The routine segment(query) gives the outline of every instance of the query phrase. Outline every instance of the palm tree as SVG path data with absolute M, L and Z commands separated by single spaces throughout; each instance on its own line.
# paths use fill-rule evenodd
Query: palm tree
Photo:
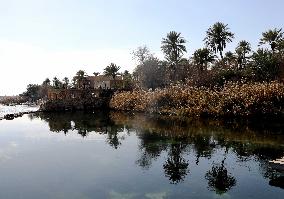
M 229 31 L 228 25 L 220 22 L 218 22 L 208 29 L 206 33 L 207 35 L 205 39 L 204 39 L 206 46 L 216 53 L 219 52 L 220 54 L 221 59 L 223 59 L 223 55 L 222 53 L 224 49 L 225 47 L 226 49 L 226 44 L 232 42 L 233 37 L 234 39 L 234 35 L 233 33 Z
M 60 88 L 62 84 L 60 80 L 56 77 L 54 77 L 53 80 L 53 84 L 54 88 Z
M 229 65 L 231 65 L 234 61 L 235 63 L 236 57 L 233 52 L 229 51 L 225 53 L 225 56 L 223 60 Z
M 47 78 L 43 81 L 42 86 L 43 86 L 47 87 L 51 85 L 50 84 L 51 82 L 49 78 Z
M 260 40 L 259 45 L 268 44 L 269 44 L 273 52 L 274 52 L 277 47 L 279 43 L 280 42 L 284 39 L 283 34 L 284 36 L 284 32 L 282 32 L 282 29 L 278 29 L 274 28 L 276 29 L 272 30 L 271 29 L 267 31 L 262 33 L 262 38 Z
M 166 60 L 170 62 L 171 65 L 177 65 L 180 60 L 185 52 L 187 52 L 186 49 L 185 45 L 186 41 L 182 36 L 181 38 L 181 33 L 178 33 L 174 31 L 172 31 L 168 33 L 166 38 L 163 38 L 161 43 L 162 43 L 161 49 L 165 55 Z
M 115 77 L 119 74 L 118 71 L 120 70 L 120 66 L 115 65 L 117 64 L 112 63 L 104 69 L 104 75 L 109 76 L 110 76 L 114 79 L 112 80 L 115 80 Z
M 85 86 L 86 81 L 86 77 L 87 75 L 85 71 L 81 70 L 79 70 L 73 78 L 73 80 L 72 78 L 74 86 L 78 89 L 84 88 Z
M 64 77 L 62 81 L 63 81 L 63 84 L 65 88 L 67 88 L 69 84 L 69 80 L 68 77 Z
M 249 54 L 247 53 L 251 52 L 251 47 L 250 43 L 244 40 L 242 40 L 242 42 L 241 40 L 236 48 L 236 52 L 238 56 L 238 62 L 240 65 L 241 66 L 245 66 L 246 64 L 247 59 L 246 54 Z
M 208 63 L 210 63 L 214 61 L 215 59 L 215 57 L 209 49 L 205 48 L 201 49 L 199 49 L 194 52 L 193 57 L 194 62 L 200 67 L 200 71 L 203 71 L 207 69 Z

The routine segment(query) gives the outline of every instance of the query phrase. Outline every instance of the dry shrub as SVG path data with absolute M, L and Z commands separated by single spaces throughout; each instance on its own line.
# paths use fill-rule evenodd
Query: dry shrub
M 183 85 L 177 85 L 162 89 L 158 89 L 154 91 L 147 91 L 141 90 L 116 93 L 111 100 L 110 107 L 117 110 L 134 111 L 156 113 L 163 114 L 187 116 L 247 116 L 269 114 L 278 114 L 283 113 L 284 97 L 284 84 L 275 81 L 273 82 L 265 83 L 229 83 L 220 89 L 213 89 L 198 87 L 194 87 Z

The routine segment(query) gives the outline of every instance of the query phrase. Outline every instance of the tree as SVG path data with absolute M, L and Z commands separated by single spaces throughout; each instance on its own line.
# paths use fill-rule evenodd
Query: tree
M 62 81 L 63 81 L 63 84 L 64 88 L 68 88 L 69 83 L 69 79 L 66 77 L 64 77 Z
M 228 25 L 220 22 L 218 22 L 208 29 L 206 33 L 207 35 L 204 40 L 207 47 L 208 47 L 213 51 L 216 53 L 219 52 L 220 54 L 221 59 L 223 59 L 223 55 L 222 53 L 223 51 L 226 47 L 227 43 L 230 43 L 234 37 L 234 35 L 233 33 L 229 31 Z
M 202 71 L 207 70 L 208 64 L 209 63 L 213 62 L 215 60 L 215 56 L 213 55 L 211 51 L 210 51 L 206 48 L 202 48 L 204 49 L 199 49 L 195 51 L 193 55 L 193 59 L 196 65 L 197 64 L 198 66 L 200 71 Z
M 87 80 L 86 77 L 87 75 L 85 71 L 81 70 L 79 70 L 73 78 L 72 81 L 73 81 L 73 85 L 77 88 L 79 89 L 84 88 L 85 88 L 86 80 Z
M 61 87 L 62 86 L 62 82 L 56 77 L 54 77 L 53 80 L 53 87 L 57 89 Z
M 236 57 L 233 52 L 229 51 L 225 53 L 225 57 L 223 59 L 228 65 L 232 65 L 236 60 Z
M 26 92 L 22 93 L 24 94 L 22 95 L 27 97 L 33 101 L 40 99 L 40 92 L 41 86 L 36 84 L 29 84 L 27 87 Z
M 122 74 L 124 82 L 124 87 L 129 89 L 133 87 L 132 75 L 130 74 L 128 70 L 125 70 L 123 74 Z
M 42 82 L 42 86 L 46 87 L 50 86 L 51 81 L 49 80 L 51 79 L 47 78 Z
M 270 81 L 276 79 L 279 73 L 279 60 L 277 59 L 278 58 L 272 55 L 274 54 L 266 49 L 258 49 L 257 52 L 253 53 L 252 58 L 252 68 L 254 72 L 255 78 L 258 81 Z
M 181 38 L 181 33 L 178 33 L 174 31 L 172 31 L 167 34 L 166 38 L 163 38 L 161 43 L 162 43 L 161 49 L 165 55 L 166 60 L 172 65 L 178 65 L 178 64 L 182 57 L 185 51 L 187 53 L 185 45 L 186 41 L 182 36 Z
M 104 69 L 104 75 L 109 76 L 110 76 L 114 79 L 112 80 L 115 80 L 115 77 L 119 74 L 118 71 L 120 70 L 120 66 L 115 65 L 117 64 L 112 63 Z
M 247 62 L 247 58 L 249 58 L 245 55 L 251 52 L 251 48 L 250 43 L 244 40 L 243 40 L 239 42 L 237 47 L 236 48 L 236 52 L 238 56 L 238 62 L 241 67 L 244 68 L 244 66 L 245 66 Z
M 143 46 L 141 46 L 139 47 L 131 53 L 133 55 L 132 59 L 138 61 L 139 64 L 141 64 L 150 57 L 153 56 L 150 52 L 147 46 L 145 45 Z
M 276 29 L 272 30 L 271 29 L 267 31 L 262 33 L 262 38 L 260 40 L 259 45 L 268 44 L 270 45 L 272 51 L 274 52 L 276 49 L 279 43 L 284 39 L 283 37 L 284 33 L 283 34 L 282 29 L 278 29 L 274 28 Z
M 153 57 L 151 57 L 143 62 L 143 64 L 139 65 L 135 68 L 134 74 L 134 78 L 139 81 L 140 85 L 145 88 L 150 88 L 154 89 L 158 87 L 164 87 L 167 81 L 166 75 L 167 71 L 166 65 L 157 58 Z

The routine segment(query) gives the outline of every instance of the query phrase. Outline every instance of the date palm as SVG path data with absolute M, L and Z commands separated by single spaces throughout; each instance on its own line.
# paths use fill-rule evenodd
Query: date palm
M 244 40 L 243 40 L 239 42 L 237 47 L 236 48 L 236 52 L 238 56 L 238 63 L 243 66 L 245 65 L 247 61 L 247 57 L 246 55 L 251 52 L 251 47 L 250 43 Z
M 171 65 L 177 65 L 178 63 L 181 59 L 184 53 L 185 51 L 186 53 L 186 48 L 184 44 L 186 43 L 186 41 L 181 35 L 181 33 L 178 33 L 174 31 L 172 31 L 167 34 L 166 38 L 163 38 L 161 43 L 162 43 L 161 49 L 165 55 L 166 60 L 170 62 Z
M 224 61 L 229 65 L 230 65 L 236 61 L 236 57 L 234 53 L 230 51 L 229 51 L 225 53 Z
M 215 59 L 215 57 L 209 49 L 205 48 L 201 49 L 199 49 L 194 52 L 193 57 L 194 62 L 199 66 L 200 71 L 203 71 L 207 69 L 208 63 L 210 63 L 214 61 Z
M 207 47 L 209 48 L 216 53 L 219 52 L 220 54 L 220 56 L 223 60 L 223 55 L 222 53 L 223 51 L 226 47 L 227 43 L 230 43 L 234 37 L 234 35 L 233 33 L 229 31 L 228 25 L 220 22 L 218 22 L 208 29 L 206 33 L 207 35 L 204 40 Z
M 270 45 L 272 51 L 274 52 L 277 47 L 277 46 L 279 43 L 280 42 L 284 39 L 283 34 L 284 36 L 284 32 L 282 32 L 282 29 L 278 29 L 274 28 L 276 29 L 272 30 L 271 29 L 267 31 L 262 33 L 262 38 L 260 40 L 259 45 L 268 44 Z
M 109 76 L 111 76 L 115 81 L 115 77 L 119 74 L 118 71 L 120 70 L 120 66 L 115 65 L 117 64 L 112 63 L 104 69 L 104 75 Z

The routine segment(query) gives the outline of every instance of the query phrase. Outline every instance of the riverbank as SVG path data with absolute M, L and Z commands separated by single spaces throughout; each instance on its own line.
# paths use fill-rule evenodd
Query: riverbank
M 27 114 L 37 112 L 39 110 L 39 106 L 20 105 L 7 106 L 3 105 L 1 105 L 0 103 L 0 120 L 5 119 L 10 120 L 15 118 L 20 117 L 24 114 Z
M 133 111 L 166 115 L 175 115 L 185 117 L 239 117 L 272 116 L 283 115 L 284 111 L 284 84 L 279 82 L 273 81 L 275 82 L 251 83 L 244 83 L 240 84 L 236 83 L 230 83 L 221 88 L 214 88 L 212 89 L 200 87 L 195 87 L 183 85 L 177 85 L 162 89 L 157 89 L 153 91 L 148 91 L 140 90 L 116 93 L 112 98 L 110 102 L 110 108 L 123 111 Z

